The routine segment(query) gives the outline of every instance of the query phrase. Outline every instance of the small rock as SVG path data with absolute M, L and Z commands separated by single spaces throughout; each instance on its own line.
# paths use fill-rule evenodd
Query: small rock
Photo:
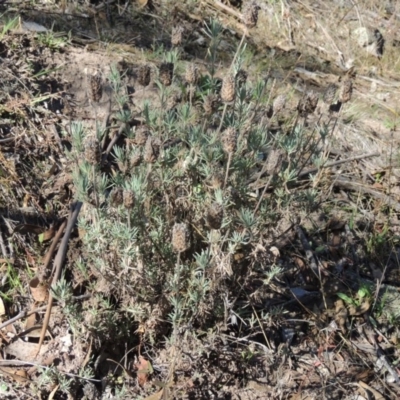
M 353 34 L 356 39 L 359 46 L 364 49 L 369 53 L 379 58 L 383 55 L 384 45 L 384 39 L 380 31 L 374 28 L 361 27 L 354 30 Z

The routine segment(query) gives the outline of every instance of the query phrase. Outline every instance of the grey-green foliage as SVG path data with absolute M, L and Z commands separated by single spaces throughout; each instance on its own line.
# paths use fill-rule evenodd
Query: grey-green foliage
M 155 324 L 170 322 L 175 328 L 183 324 L 195 322 L 201 325 L 205 316 L 217 318 L 224 314 L 223 292 L 233 291 L 235 296 L 242 289 L 238 283 L 243 279 L 233 257 L 239 252 L 245 252 L 245 260 L 250 259 L 252 248 L 267 239 L 268 230 L 297 200 L 310 210 L 318 200 L 318 190 L 298 190 L 295 197 L 290 190 L 297 182 L 299 172 L 320 158 L 322 146 L 328 133 L 325 128 L 310 127 L 302 120 L 290 118 L 296 125 L 281 123 L 272 133 L 269 129 L 270 122 L 264 112 L 273 95 L 267 79 L 258 79 L 255 83 L 250 81 L 237 90 L 235 102 L 228 107 L 223 127 L 233 126 L 238 133 L 237 150 L 228 156 L 223 149 L 223 133 L 218 130 L 222 106 L 211 115 L 206 115 L 202 106 L 204 97 L 215 90 L 214 79 L 219 44 L 223 34 L 222 26 L 214 20 L 205 26 L 205 34 L 209 37 L 208 52 L 211 62 L 209 75 L 201 77 L 193 95 L 192 102 L 187 101 L 167 109 L 168 97 L 177 91 L 186 99 L 183 78 L 176 76 L 171 87 L 158 86 L 161 96 L 146 98 L 140 106 L 142 123 L 147 125 L 151 138 L 160 141 L 160 155 L 150 163 L 141 163 L 132 168 L 128 163 L 132 154 L 144 153 L 148 146 L 140 147 L 125 144 L 114 146 L 106 170 L 102 164 L 94 167 L 82 160 L 83 144 L 86 133 L 81 124 L 72 124 L 72 149 L 68 156 L 76 162 L 73 174 L 77 197 L 89 203 L 79 219 L 84 250 L 80 266 L 85 265 L 85 276 L 95 276 L 99 281 L 106 280 L 108 291 L 114 294 L 120 303 L 119 313 L 128 313 L 137 324 L 154 319 L 153 308 L 159 313 Z M 270 184 L 270 190 L 254 211 L 267 176 L 260 176 L 257 189 L 250 187 L 255 174 L 261 170 L 270 151 L 279 148 L 284 153 L 281 169 L 275 172 Z M 110 80 L 118 107 L 117 121 L 126 124 L 133 114 L 122 107 L 125 100 L 124 75 L 112 66 Z M 178 256 L 171 245 L 171 234 L 174 223 L 187 223 L 191 230 L 191 248 Z M 214 202 L 223 207 L 223 222 L 220 230 L 210 230 L 205 217 Z M 125 209 L 123 204 L 112 205 L 109 192 L 116 188 L 129 192 L 134 198 L 133 208 Z M 94 324 L 103 332 L 114 322 L 113 317 L 105 307 L 96 317 Z M 273 266 L 263 279 L 267 285 L 282 271 Z M 180 51 L 174 50 L 165 55 L 165 60 L 179 64 Z M 122 132 L 122 144 L 124 138 L 134 139 L 133 131 L 126 125 Z M 218 180 L 228 169 L 227 184 Z M 97 204 L 90 203 L 93 191 L 99 200 Z M 241 68 L 240 51 L 234 68 Z M 103 132 L 98 134 L 99 140 L 107 140 Z M 157 307 L 165 301 L 161 312 Z

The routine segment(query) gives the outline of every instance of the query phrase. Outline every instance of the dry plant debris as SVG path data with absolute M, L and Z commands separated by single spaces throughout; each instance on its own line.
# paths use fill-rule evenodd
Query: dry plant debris
M 98 8 L 87 4 L 68 5 L 68 18 L 58 12 L 57 4 L 38 2 L 36 10 L 8 10 L 2 15 L 0 137 L 0 325 L 2 356 L 0 360 L 0 397 L 10 399 L 51 398 L 101 399 L 306 398 L 396 398 L 400 396 L 399 358 L 399 209 L 399 55 L 395 50 L 400 42 L 396 3 L 379 4 L 365 1 L 338 7 L 329 2 L 302 2 L 284 6 L 269 2 L 203 2 L 132 2 L 121 8 L 112 2 Z M 27 13 L 34 24 L 24 24 Z

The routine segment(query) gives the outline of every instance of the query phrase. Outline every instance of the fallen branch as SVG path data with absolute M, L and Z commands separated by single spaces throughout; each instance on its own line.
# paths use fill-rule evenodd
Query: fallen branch
M 399 212 L 400 212 L 400 204 L 393 198 L 389 196 L 371 188 L 362 183 L 357 182 L 353 182 L 337 175 L 336 176 L 332 183 L 334 186 L 343 188 L 366 194 L 368 194 L 381 201 L 388 206 Z
M 76 202 L 72 212 L 71 211 L 65 233 L 54 261 L 54 273 L 52 281 L 52 285 L 56 284 L 59 278 L 61 273 L 61 269 L 66 257 L 67 249 L 68 242 L 73 229 L 76 223 L 80 210 L 82 206 L 82 202 Z M 39 341 L 36 356 L 39 354 L 41 346 L 42 346 L 48 326 L 49 322 L 54 298 L 53 298 L 51 290 L 49 292 L 49 299 L 47 308 Z
M 41 272 L 38 277 L 40 281 L 44 281 L 42 280 L 46 279 L 48 267 L 49 267 L 51 260 L 57 244 L 60 239 L 63 232 L 66 226 L 67 222 L 66 219 L 60 226 L 54 238 L 53 239 L 52 243 L 45 256 Z
M 327 163 L 318 168 L 314 168 L 303 171 L 298 174 L 298 178 L 301 177 L 314 173 L 318 172 L 320 169 L 324 168 L 328 168 L 342 164 L 353 161 L 379 156 L 381 154 L 376 152 L 374 153 L 370 153 L 356 156 L 341 160 L 339 160 Z

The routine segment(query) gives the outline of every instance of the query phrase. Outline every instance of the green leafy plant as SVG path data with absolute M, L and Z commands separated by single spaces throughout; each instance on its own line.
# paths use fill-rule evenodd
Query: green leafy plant
M 371 300 L 373 297 L 373 293 L 371 285 L 367 284 L 361 284 L 354 297 L 351 297 L 339 291 L 336 295 L 350 305 L 359 306 L 366 300 Z

